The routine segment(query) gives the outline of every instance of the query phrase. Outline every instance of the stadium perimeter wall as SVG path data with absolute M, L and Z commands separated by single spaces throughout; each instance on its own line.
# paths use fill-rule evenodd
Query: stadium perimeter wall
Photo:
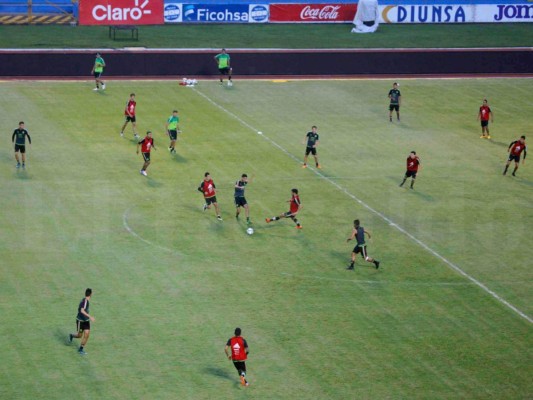
M 251 77 L 270 76 L 323 76 L 327 75 L 350 76 L 382 75 L 386 76 L 419 75 L 431 75 L 458 76 L 482 74 L 493 75 L 533 75 L 533 48 L 496 48 L 492 49 L 408 49 L 400 50 L 378 49 L 352 50 L 234 50 L 230 52 L 235 76 Z M 218 74 L 213 57 L 218 50 L 205 49 L 201 50 L 100 50 L 106 62 L 105 77 L 169 77 L 195 77 L 204 78 Z M 48 51 L 0 50 L 0 77 L 7 78 L 39 77 L 46 78 L 72 78 L 87 77 L 90 73 L 94 60 L 96 50 L 52 50 Z

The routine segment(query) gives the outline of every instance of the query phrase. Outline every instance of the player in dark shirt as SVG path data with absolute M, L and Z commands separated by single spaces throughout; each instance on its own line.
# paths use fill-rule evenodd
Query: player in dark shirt
M 302 168 L 307 168 L 307 163 L 308 155 L 311 153 L 314 157 L 317 168 L 321 168 L 320 163 L 319 165 L 318 158 L 316 148 L 319 143 L 319 135 L 317 132 L 317 127 L 312 125 L 312 131 L 307 133 L 302 144 L 306 144 L 306 148 L 305 153 L 304 160 Z
M 399 89 L 398 88 L 399 84 L 395 82 L 394 84 L 393 82 L 393 88 L 389 91 L 388 98 L 390 99 L 389 112 L 389 119 L 391 123 L 392 121 L 392 116 L 393 110 L 396 110 L 397 120 L 400 121 L 400 113 L 399 111 L 401 103 L 401 94 Z
M 420 160 L 415 151 L 411 151 L 408 157 L 406 162 L 407 166 L 407 169 L 403 180 L 399 186 L 402 187 L 408 178 L 411 177 L 410 189 L 414 189 L 414 185 L 418 170 L 420 164 Z
M 365 260 L 366 261 L 374 264 L 376 269 L 378 269 L 380 265 L 380 262 L 368 256 L 367 251 L 367 246 L 365 240 L 365 234 L 368 235 L 369 240 L 371 238 L 371 234 L 362 227 L 360 226 L 360 222 L 357 218 L 354 222 L 354 225 L 351 236 L 347 239 L 347 243 L 355 238 L 357 242 L 352 252 L 351 258 L 351 262 L 347 268 L 349 270 L 354 270 L 354 265 L 357 253 L 360 253 Z
M 521 136 L 518 140 L 511 142 L 508 148 L 509 156 L 504 170 L 503 175 L 506 175 L 509 166 L 512 161 L 516 163 L 513 171 L 512 176 L 516 176 L 515 174 L 519 166 L 520 158 L 522 152 L 524 153 L 523 164 L 525 164 L 525 159 L 527 155 L 527 147 L 525 141 L 525 136 Z
M 234 199 L 236 207 L 236 217 L 238 220 L 239 216 L 241 207 L 244 208 L 246 217 L 247 224 L 250 225 L 251 223 L 249 213 L 249 206 L 246 200 L 245 195 L 245 188 L 248 183 L 248 178 L 247 174 L 242 174 L 241 179 L 235 183 L 234 189 L 235 189 L 234 195 Z
M 146 170 L 151 162 L 150 153 L 151 155 L 151 149 L 156 149 L 152 135 L 152 131 L 147 131 L 145 138 L 138 142 L 136 151 L 139 155 L 139 147 L 141 147 L 141 151 L 143 156 L 144 162 L 143 166 L 140 172 L 142 175 L 147 176 Z
M 78 351 L 80 355 L 86 355 L 84 348 L 89 338 L 90 332 L 90 321 L 94 322 L 96 319 L 89 314 L 89 301 L 92 295 L 92 289 L 87 288 L 85 292 L 85 296 L 80 302 L 78 307 L 78 311 L 76 319 L 76 326 L 77 334 L 69 334 L 69 343 L 72 343 L 73 338 L 81 338 L 81 343 Z
M 25 168 L 26 154 L 26 150 L 25 141 L 27 136 L 30 146 L 31 144 L 31 138 L 27 130 L 24 129 L 25 125 L 23 121 L 20 121 L 18 128 L 14 130 L 12 137 L 12 143 L 14 144 L 15 158 L 17 162 L 16 168 L 20 168 L 21 164 L 19 158 L 19 153 L 21 154 L 22 164 L 22 168 Z
M 491 109 L 488 105 L 488 100 L 484 98 L 482 106 L 480 106 L 478 114 L 478 120 L 481 122 L 482 134 L 479 138 L 484 138 L 491 139 L 489 131 L 489 119 L 492 124 L 493 120 L 493 113 Z

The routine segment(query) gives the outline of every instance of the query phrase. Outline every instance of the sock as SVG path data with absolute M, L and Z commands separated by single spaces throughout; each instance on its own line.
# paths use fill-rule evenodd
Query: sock
M 246 218 L 247 222 L 250 222 L 250 217 L 248 217 Z
M 403 185 L 406 181 L 406 179 L 405 177 L 400 185 L 400 186 L 404 186 Z
M 279 217 L 273 217 L 272 216 L 271 221 L 275 221 L 279 219 Z
M 414 184 L 415 181 L 413 180 L 412 179 L 410 187 L 413 188 Z
M 300 224 L 296 218 L 295 217 L 294 221 L 298 227 L 299 225 L 300 227 Z
M 354 267 L 354 261 L 351 261 L 349 266 L 352 268 Z
M 516 171 L 517 171 L 518 167 L 515 167 L 512 174 L 515 175 Z M 24 165 L 24 162 L 23 163 Z
M 507 164 L 503 173 L 505 175 L 507 173 L 508 169 L 509 166 Z
M 79 351 L 82 351 L 84 348 L 84 346 L 80 346 L 79 349 Z
M 376 260 L 374 260 L 373 263 L 376 267 L 378 265 L 378 261 Z

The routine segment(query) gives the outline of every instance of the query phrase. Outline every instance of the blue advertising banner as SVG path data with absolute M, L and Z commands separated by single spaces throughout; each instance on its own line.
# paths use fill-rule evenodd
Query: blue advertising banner
M 180 3 L 166 2 L 164 9 L 165 23 L 263 23 L 268 22 L 269 16 L 269 4 L 255 4 L 251 3 L 245 4 L 200 4 Z

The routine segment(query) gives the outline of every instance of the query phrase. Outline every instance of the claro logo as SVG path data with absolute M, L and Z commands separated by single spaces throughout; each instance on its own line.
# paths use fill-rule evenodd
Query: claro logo
M 149 15 L 153 12 L 149 9 L 145 9 L 149 4 L 151 0 L 134 0 L 134 7 L 114 7 L 110 5 L 97 5 L 92 8 L 92 17 L 97 21 L 120 21 L 131 20 L 138 21 L 145 15 Z

